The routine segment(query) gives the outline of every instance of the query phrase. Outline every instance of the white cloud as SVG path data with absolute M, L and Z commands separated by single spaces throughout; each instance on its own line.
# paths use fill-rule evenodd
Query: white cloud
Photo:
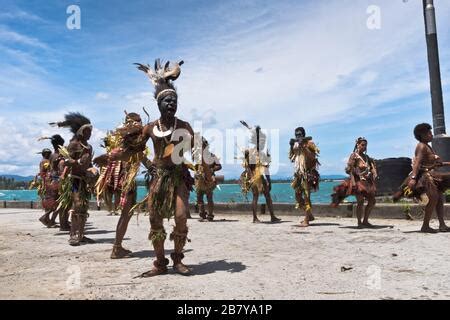
M 0 107 L 4 107 L 13 103 L 14 102 L 14 98 L 10 97 L 1 97 L 0 95 Z
M 0 154 L 0 173 L 15 173 L 23 175 L 32 175 L 36 173 L 41 156 L 35 153 L 40 151 L 44 148 L 52 148 L 49 140 L 38 141 L 38 138 L 44 136 L 50 136 L 54 134 L 60 134 L 66 140 L 66 144 L 68 144 L 72 135 L 67 129 L 61 128 L 53 128 L 48 125 L 49 120 L 62 119 L 62 117 L 58 118 L 56 114 L 49 115 L 49 114 L 30 113 L 27 117 L 26 121 L 18 118 L 8 118 L 0 117 L 0 139 L 1 143 Z M 100 146 L 101 140 L 105 135 L 104 131 L 94 128 L 90 142 L 94 148 L 95 154 L 100 154 L 103 152 Z M 20 125 L 16 124 L 20 121 Z
M 22 10 L 17 10 L 13 12 L 4 12 L 0 13 L 0 20 L 6 19 L 11 20 L 21 19 L 24 20 L 40 22 L 44 22 L 45 20 L 38 16 Z
M 30 37 L 8 29 L 7 27 L 0 25 L 0 42 L 6 43 L 10 43 L 12 42 L 20 44 L 39 48 L 44 49 L 48 49 L 49 47 L 47 45 L 36 38 Z
M 97 92 L 95 96 L 95 100 L 108 100 L 110 96 L 108 93 L 102 92 Z

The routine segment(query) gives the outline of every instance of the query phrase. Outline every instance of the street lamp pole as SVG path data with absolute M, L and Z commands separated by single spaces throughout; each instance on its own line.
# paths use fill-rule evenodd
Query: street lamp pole
M 432 106 L 433 123 L 434 133 L 437 136 L 446 134 L 443 99 L 440 68 L 436 23 L 435 8 L 432 0 L 423 0 L 423 3 L 425 26 L 427 47 L 430 83 Z
M 432 113 L 434 134 L 434 138 L 432 144 L 435 151 L 442 159 L 444 161 L 450 161 L 450 136 L 446 135 L 443 97 L 439 58 L 435 9 L 433 0 L 423 0 L 423 6 L 428 57 L 431 96 L 432 104 Z M 441 169 L 443 171 L 450 171 L 449 166 Z

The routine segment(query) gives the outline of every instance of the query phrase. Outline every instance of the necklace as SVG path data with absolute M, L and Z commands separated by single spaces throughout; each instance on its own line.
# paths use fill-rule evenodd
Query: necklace
M 174 149 L 174 145 L 175 144 L 171 143 L 172 139 L 172 136 L 171 136 L 170 141 L 166 138 L 169 136 L 174 134 L 172 133 L 176 130 L 177 124 L 177 119 L 175 116 L 174 122 L 174 126 L 169 128 L 169 130 L 163 131 L 162 132 L 163 125 L 162 127 L 161 119 L 158 119 L 157 125 L 153 129 L 153 133 L 154 133 L 156 137 L 163 138 L 166 146 L 161 150 L 163 154 L 160 154 L 160 158 L 166 158 L 166 157 L 171 155 Z
M 161 119 L 158 119 L 157 124 L 158 125 L 154 126 L 153 131 L 154 135 L 159 138 L 164 138 L 167 144 L 168 143 L 170 142 L 166 140 L 169 135 L 172 135 L 177 126 L 177 119 L 175 116 L 174 125 L 167 130 L 166 131 L 162 131 L 163 126 L 161 122 Z

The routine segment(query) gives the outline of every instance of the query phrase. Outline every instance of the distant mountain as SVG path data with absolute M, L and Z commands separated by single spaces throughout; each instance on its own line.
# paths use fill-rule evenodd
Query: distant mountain
M 13 178 L 14 180 L 18 182 L 29 181 L 33 180 L 34 176 L 24 176 L 16 175 L 4 174 L 0 174 L 0 177 L 4 177 L 9 179 Z

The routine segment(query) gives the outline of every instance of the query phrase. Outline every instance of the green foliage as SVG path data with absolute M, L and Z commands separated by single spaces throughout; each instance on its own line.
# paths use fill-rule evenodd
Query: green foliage
M 0 177 L 0 190 L 21 190 L 28 189 L 28 187 L 30 183 L 30 181 L 17 181 L 16 182 L 14 178 L 9 178 L 1 176 Z

